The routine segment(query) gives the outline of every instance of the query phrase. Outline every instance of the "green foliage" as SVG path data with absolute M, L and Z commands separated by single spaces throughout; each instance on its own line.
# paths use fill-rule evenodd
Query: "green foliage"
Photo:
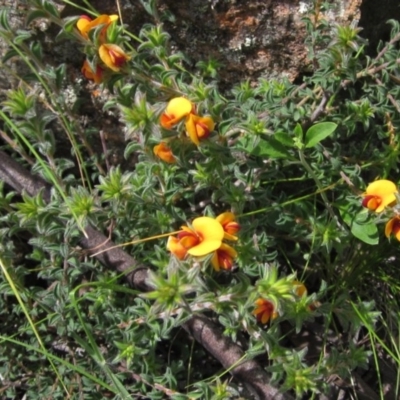
M 11 28 L 6 10 L 0 10 L 0 35 L 9 48 L 2 61 L 6 67 L 14 56 L 27 67 L 18 87 L 9 90 L 0 110 L 2 148 L 30 172 L 44 180 L 49 188 L 30 196 L 26 181 L 14 187 L 18 194 L 0 181 L 1 324 L 0 372 L 6 398 L 133 398 L 216 399 L 237 398 L 243 394 L 243 382 L 224 376 L 236 366 L 222 366 L 181 329 L 196 315 L 212 320 L 231 341 L 240 342 L 248 359 L 256 359 L 271 376 L 273 384 L 299 398 L 314 398 L 324 392 L 329 398 L 331 376 L 337 376 L 350 385 L 355 370 L 369 369 L 369 375 L 379 378 L 379 356 L 386 352 L 398 369 L 398 326 L 387 321 L 398 316 L 399 272 L 390 266 L 399 258 L 397 245 L 399 204 L 390 204 L 379 214 L 362 207 L 366 186 L 378 178 L 395 180 L 398 174 L 400 118 L 397 101 L 399 97 L 400 23 L 392 21 L 391 41 L 381 45 L 375 59 L 366 56 L 366 43 L 356 27 L 331 24 L 320 14 L 334 3 L 316 1 L 305 19 L 311 71 L 300 85 L 283 78 L 240 82 L 222 92 L 217 79 L 221 64 L 214 59 L 201 60 L 193 70 L 185 55 L 170 48 L 170 34 L 160 22 L 174 18 L 170 13 L 158 9 L 156 0 L 140 1 L 155 23 L 142 26 L 138 38 L 117 21 L 103 21 L 84 35 L 76 28 L 80 13 L 62 19 L 58 9 L 49 0 L 31 0 L 25 31 Z M 222 248 L 194 257 L 173 255 L 171 234 L 186 250 L 196 246 L 189 240 L 204 240 L 204 231 L 194 232 L 193 220 L 201 215 L 214 218 L 229 210 L 235 215 L 224 241 L 236 254 Z M 60 28 L 59 37 L 81 50 L 80 60 L 87 60 L 89 73 L 74 81 L 68 64 L 53 65 L 32 27 L 42 18 Z M 128 286 L 123 276 L 131 271 L 111 270 L 104 248 L 111 240 L 149 270 L 146 294 Z M 86 248 L 82 239 L 88 223 L 107 236 L 93 248 Z M 180 98 L 190 107 L 181 115 L 171 108 L 170 100 Z M 390 232 L 391 243 L 384 238 L 382 224 L 394 219 Z M 111 48 L 110 62 L 99 50 L 104 44 L 120 46 Z M 84 111 L 90 98 L 93 103 L 91 112 Z M 156 151 L 162 141 L 165 153 Z M 215 257 L 221 266 L 216 272 Z

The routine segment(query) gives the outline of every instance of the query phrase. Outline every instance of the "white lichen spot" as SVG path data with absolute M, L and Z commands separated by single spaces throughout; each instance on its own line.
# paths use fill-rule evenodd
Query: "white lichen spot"
M 48 20 L 42 20 L 39 25 L 39 29 L 43 32 L 47 31 L 48 28 L 50 23 Z
M 307 2 L 301 1 L 299 3 L 299 13 L 302 14 L 306 13 L 310 10 L 311 6 L 311 4 Z
M 64 90 L 65 102 L 71 106 L 76 103 L 77 97 L 76 93 L 74 89 L 71 85 L 67 85 L 69 86 Z
M 246 37 L 243 44 L 244 47 L 250 47 L 254 45 L 255 43 L 255 38 L 253 37 Z

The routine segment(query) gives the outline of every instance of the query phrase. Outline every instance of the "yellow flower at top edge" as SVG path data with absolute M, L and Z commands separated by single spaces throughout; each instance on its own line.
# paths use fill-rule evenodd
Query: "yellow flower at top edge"
M 200 140 L 205 139 L 209 136 L 212 131 L 214 130 L 215 124 L 212 118 L 207 116 L 203 117 L 193 114 L 189 114 L 186 121 L 185 126 L 189 137 L 196 146 L 200 146 Z
M 161 142 L 153 148 L 153 151 L 156 156 L 162 160 L 168 163 L 176 163 L 176 159 L 172 152 L 170 148 L 165 142 Z
M 216 217 L 216 220 L 221 224 L 223 228 L 225 233 L 224 238 L 226 240 L 236 241 L 238 239 L 235 235 L 240 229 L 240 225 L 234 220 L 236 219 L 235 215 L 231 212 L 224 212 Z
M 193 220 L 192 227 L 182 226 L 182 231 L 178 233 L 176 237 L 170 236 L 167 245 L 167 249 L 179 259 L 184 259 L 187 254 L 197 257 L 204 256 L 211 253 L 221 247 L 224 232 L 220 223 L 213 218 L 207 217 L 200 217 Z
M 275 311 L 275 305 L 270 301 L 262 298 L 258 298 L 255 303 L 256 307 L 252 314 L 256 316 L 258 322 L 260 322 L 264 324 L 268 323 L 269 320 L 273 320 L 279 316 L 279 312 Z
M 396 202 L 396 198 L 395 193 L 397 193 L 397 189 L 396 185 L 392 182 L 388 180 L 378 180 L 368 185 L 366 192 L 362 194 L 363 198 L 362 205 L 372 211 L 378 212 L 382 212 L 384 208 Z
M 87 15 L 83 15 L 78 19 L 77 23 L 77 27 L 80 33 L 85 39 L 89 39 L 88 33 L 91 29 L 95 28 L 100 25 L 104 25 L 104 27 L 100 34 L 101 41 L 104 41 L 107 29 L 110 24 L 114 21 L 118 20 L 118 15 L 106 15 L 104 14 L 99 16 L 93 20 Z
M 122 48 L 117 45 L 113 44 L 102 44 L 99 48 L 99 54 L 100 58 L 106 66 L 116 72 L 118 72 L 120 69 L 131 57 L 126 54 Z
M 220 247 L 214 253 L 211 260 L 211 263 L 217 272 L 221 269 L 231 271 L 233 264 L 233 260 L 237 257 L 237 253 L 235 249 L 230 246 L 226 244 L 222 243 Z
M 187 99 L 183 97 L 179 97 L 171 100 L 169 102 L 164 113 L 160 116 L 160 123 L 163 128 L 170 130 L 173 126 L 177 124 L 184 118 L 195 111 L 194 105 Z
M 400 240 L 400 218 L 399 216 L 395 216 L 386 223 L 385 230 L 385 234 L 388 239 L 391 235 L 394 235 L 399 242 Z

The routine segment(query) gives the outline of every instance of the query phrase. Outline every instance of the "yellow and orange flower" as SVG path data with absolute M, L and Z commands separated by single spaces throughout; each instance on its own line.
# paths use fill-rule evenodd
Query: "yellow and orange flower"
M 208 116 L 203 117 L 196 114 L 194 105 L 187 99 L 183 97 L 179 97 L 170 100 L 165 111 L 160 118 L 160 123 L 163 128 L 167 129 L 171 129 L 182 120 L 186 119 L 185 123 L 187 134 L 192 141 L 198 146 L 200 144 L 200 140 L 207 138 L 214 129 L 215 124 L 212 118 Z
M 204 256 L 213 252 L 221 247 L 224 232 L 220 223 L 213 218 L 207 217 L 200 217 L 193 220 L 192 227 L 182 226 L 182 231 L 178 233 L 176 237 L 170 236 L 167 245 L 167 249 L 179 259 L 184 259 L 187 254 L 197 257 Z
M 169 130 L 178 123 L 184 118 L 195 111 L 194 106 L 189 100 L 183 97 L 178 97 L 170 100 L 165 111 L 160 118 L 160 123 L 162 127 Z
M 93 71 L 88 61 L 86 60 L 85 60 L 81 70 L 82 73 L 87 79 L 92 80 L 97 84 L 100 84 L 103 80 L 103 70 L 100 66 L 96 66 L 96 72 Z
M 386 223 L 385 230 L 385 234 L 388 239 L 391 235 L 394 235 L 399 242 L 400 240 L 400 218 L 399 216 L 395 216 Z
M 113 71 L 118 72 L 121 68 L 131 57 L 126 54 L 122 48 L 117 45 L 113 44 L 102 44 L 99 48 L 99 54 L 100 58 L 108 68 L 112 69 Z
M 214 253 L 211 260 L 211 263 L 217 272 L 221 269 L 231 271 L 233 264 L 233 260 L 237 257 L 237 253 L 235 249 L 230 246 L 226 244 L 222 243 L 220 247 Z
M 104 27 L 101 31 L 100 36 L 100 40 L 104 42 L 105 38 L 107 29 L 110 24 L 118 19 L 118 15 L 107 15 L 103 14 L 93 20 L 87 15 L 83 15 L 78 19 L 77 23 L 77 27 L 80 33 L 85 39 L 89 39 L 88 32 L 92 29 L 98 27 L 96 26 L 104 25 Z
M 294 292 L 298 297 L 302 297 L 303 295 L 307 295 L 307 289 L 305 285 L 301 282 L 296 280 L 295 279 L 292 283 L 294 287 Z
M 386 207 L 396 202 L 396 198 L 395 193 L 397 193 L 397 189 L 396 185 L 392 182 L 388 180 L 378 180 L 368 185 L 366 192 L 362 194 L 363 198 L 362 205 L 372 211 L 378 212 L 382 212 Z
M 198 146 L 200 145 L 200 140 L 205 139 L 209 136 L 212 131 L 214 130 L 215 124 L 212 118 L 207 116 L 203 117 L 190 113 L 188 116 L 185 124 L 187 132 L 189 137 L 192 141 L 194 143 Z
M 278 317 L 279 313 L 275 310 L 275 306 L 271 301 L 261 298 L 260 298 L 255 301 L 256 306 L 255 310 L 251 313 L 256 316 L 258 322 L 260 322 L 263 324 L 269 323 L 267 322 Z
M 236 241 L 238 239 L 235 235 L 240 229 L 240 225 L 234 220 L 236 219 L 235 215 L 231 212 L 224 212 L 216 217 L 216 220 L 221 223 L 225 233 L 224 238 L 226 240 Z
M 170 148 L 165 142 L 161 142 L 153 148 L 153 151 L 156 156 L 162 160 L 168 163 L 176 163 L 176 159 L 172 152 Z

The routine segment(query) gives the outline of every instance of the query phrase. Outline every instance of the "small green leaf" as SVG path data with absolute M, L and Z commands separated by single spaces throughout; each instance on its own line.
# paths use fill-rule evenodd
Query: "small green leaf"
M 377 245 L 379 242 L 378 230 L 376 226 L 373 222 L 371 222 L 367 224 L 359 224 L 358 221 L 354 221 L 352 225 L 351 230 L 352 234 L 359 239 L 364 242 L 371 245 Z
M 63 18 L 63 23 L 64 21 L 63 28 L 64 30 L 69 33 L 73 32 L 74 29 L 78 20 L 81 17 L 77 16 L 71 16 L 73 17 L 69 17 Z
M 31 32 L 24 30 L 18 30 L 17 33 L 17 37 L 16 35 L 13 41 L 15 44 L 19 45 L 32 36 Z
M 5 63 L 10 59 L 16 56 L 18 56 L 18 52 L 16 50 L 12 49 L 11 49 L 6 52 L 6 53 L 3 57 L 1 61 L 3 63 Z
M 9 9 L 7 8 L 5 8 L 0 11 L 0 27 L 4 30 L 9 31 L 7 32 L 12 32 L 11 26 L 9 24 Z
M 273 138 L 283 145 L 286 146 L 293 147 L 294 143 L 293 139 L 287 132 L 281 131 L 279 131 L 274 133 Z
M 279 141 L 272 137 L 267 140 L 261 139 L 258 145 L 251 153 L 258 156 L 267 156 L 273 158 L 287 158 L 291 156 L 286 149 L 284 145 L 282 145 Z
M 49 14 L 42 10 L 34 10 L 28 14 L 26 19 L 25 24 L 27 26 L 33 21 L 36 19 L 41 18 L 47 18 Z
M 59 18 L 59 13 L 56 7 L 49 1 L 44 1 L 43 3 L 44 9 L 45 9 L 53 16 L 57 18 Z
M 259 139 L 259 137 L 251 137 L 248 136 L 240 138 L 238 142 L 238 148 L 246 152 L 257 156 L 275 158 L 275 159 L 282 158 L 286 158 L 290 157 L 290 153 L 287 150 L 284 145 L 283 145 L 273 137 L 269 137 L 268 139 Z
M 61 64 L 55 68 L 55 74 L 56 78 L 55 81 L 56 87 L 60 90 L 62 86 L 62 83 L 66 75 L 66 66 L 65 64 Z
M 314 125 L 307 130 L 305 140 L 305 148 L 309 148 L 314 146 L 321 141 L 332 134 L 337 128 L 337 124 L 330 122 L 319 123 Z
M 344 209 L 340 209 L 341 215 L 346 224 L 350 227 L 351 232 L 355 237 L 364 242 L 371 245 L 377 245 L 379 242 L 378 230 L 376 224 L 373 220 L 370 214 L 364 209 L 359 212 L 355 214 L 352 214 L 350 209 Z
M 41 42 L 33 42 L 30 44 L 30 48 L 33 53 L 38 60 L 42 61 L 43 57 L 42 47 L 40 43 Z
M 300 124 L 298 123 L 297 122 L 295 129 L 294 128 L 294 133 L 296 138 L 302 141 L 303 139 L 303 130 Z

